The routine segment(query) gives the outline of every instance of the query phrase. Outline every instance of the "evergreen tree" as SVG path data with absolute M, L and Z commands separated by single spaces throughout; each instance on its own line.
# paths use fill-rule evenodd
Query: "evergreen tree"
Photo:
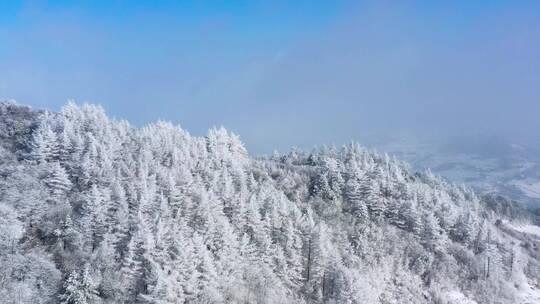
M 423 230 L 422 241 L 424 245 L 432 251 L 437 252 L 442 252 L 444 247 L 443 232 L 440 226 L 437 218 L 431 212 L 427 212 L 423 218 Z
M 70 190 L 72 185 L 64 169 L 59 162 L 53 162 L 50 166 L 50 170 L 44 181 L 52 195 L 58 197 L 63 195 Z
M 91 249 L 93 252 L 97 247 L 97 246 L 100 241 L 105 229 L 104 225 L 105 219 L 106 201 L 105 196 L 100 188 L 99 188 L 94 184 L 86 194 L 84 200 L 82 213 L 82 226 L 85 232 L 85 238 Z
M 71 272 L 64 284 L 64 292 L 61 296 L 62 302 L 64 304 L 90 304 L 94 303 L 97 299 L 97 294 L 96 287 L 90 275 L 88 267 L 85 267 L 81 275 L 76 271 Z
M 459 216 L 455 223 L 452 227 L 450 237 L 455 241 L 463 243 L 468 245 L 471 240 L 473 236 L 474 227 L 474 223 L 471 214 L 467 213 Z
M 302 241 L 300 231 L 294 227 L 292 222 L 289 221 L 286 227 L 286 239 L 284 248 L 285 252 L 286 268 L 287 271 L 286 276 L 287 283 L 291 288 L 293 290 L 301 286 L 302 278 L 303 267 L 302 262 L 302 257 L 300 253 L 302 249 Z
M 32 147 L 31 156 L 32 159 L 40 163 L 59 160 L 59 148 L 58 143 L 57 136 L 52 130 L 49 125 L 45 123 L 42 125 L 34 132 L 31 147 Z
M 330 200 L 334 199 L 334 195 L 330 186 L 327 176 L 325 172 L 320 172 L 314 179 L 311 186 L 311 194 L 314 196 L 318 196 L 324 199 Z
M 129 231 L 129 207 L 125 191 L 122 185 L 121 185 L 117 179 L 112 186 L 112 191 L 109 208 L 107 211 L 108 215 L 106 219 L 107 225 L 111 235 L 111 239 L 114 245 L 117 250 L 124 251 Z
M 210 253 L 207 249 L 201 237 L 200 238 L 197 234 L 193 237 L 196 253 L 199 258 L 199 262 L 196 269 L 198 274 L 197 279 L 197 292 L 199 301 L 211 303 L 222 301 L 220 295 L 217 284 L 218 282 L 218 277 Z
M 76 250 L 81 243 L 80 234 L 75 228 L 72 220 L 70 215 L 68 214 L 65 219 L 60 228 L 55 231 L 55 233 L 59 240 L 59 244 L 63 250 Z
M 485 251 L 487 247 L 487 229 L 488 231 L 487 225 L 485 221 L 483 221 L 481 225 L 480 224 L 478 228 L 474 239 L 473 247 L 473 251 L 475 254 L 479 254 Z
M 122 275 L 122 290 L 124 301 L 129 302 L 135 298 L 139 292 L 141 274 L 143 261 L 144 247 L 142 237 L 139 232 L 135 232 L 132 236 L 128 244 L 127 251 L 122 262 L 122 266 L 120 270 Z
M 368 208 L 371 217 L 378 220 L 383 216 L 386 210 L 386 203 L 381 196 L 379 181 L 381 174 L 379 169 L 377 169 L 364 176 L 360 183 L 360 189 L 362 197 Z
M 415 196 L 413 196 L 413 199 L 406 201 L 403 207 L 403 213 L 405 222 L 405 226 L 408 231 L 412 232 L 414 236 L 420 236 L 422 228 L 422 223 L 421 216 L 418 209 L 418 204 Z
M 346 206 L 345 210 L 351 212 L 360 222 L 365 223 L 369 220 L 369 213 L 366 205 L 363 199 L 363 195 L 361 185 L 359 181 L 356 177 L 352 177 L 347 183 L 345 190 Z

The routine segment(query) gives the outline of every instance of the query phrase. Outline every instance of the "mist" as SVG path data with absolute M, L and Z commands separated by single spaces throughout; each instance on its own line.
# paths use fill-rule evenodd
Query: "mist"
M 540 103 L 540 18 L 535 2 L 494 3 L 482 6 L 460 2 L 434 5 L 340 2 L 331 8 L 319 3 L 295 5 L 276 3 L 272 5 L 247 5 L 209 10 L 204 7 L 187 8 L 198 12 L 187 17 L 183 7 L 134 8 L 126 12 L 115 5 L 108 14 L 96 17 L 91 9 L 44 7 L 34 3 L 21 6 L 16 19 L 0 23 L 0 40 L 6 42 L 0 48 L 0 98 L 14 99 L 21 103 L 56 110 L 69 99 L 102 104 L 108 112 L 141 125 L 159 119 L 171 120 L 196 134 L 204 134 L 209 127 L 222 125 L 238 133 L 252 154 L 271 153 L 274 149 L 287 150 L 292 146 L 307 148 L 323 144 L 342 144 L 354 139 L 362 142 L 408 136 L 437 139 L 481 134 L 526 142 L 538 142 Z
M 537 141 L 538 116 L 540 112 L 539 91 L 539 29 L 537 19 L 526 11 L 482 13 L 482 20 L 464 16 L 450 8 L 428 16 L 405 7 L 359 7 L 357 12 L 345 18 L 334 28 L 297 48 L 279 61 L 257 89 L 257 100 L 264 100 L 271 104 L 280 103 L 282 111 L 274 115 L 292 124 L 291 129 L 298 130 L 327 142 L 361 137 L 410 135 L 436 137 L 483 134 Z M 291 136 L 305 137 L 294 132 Z

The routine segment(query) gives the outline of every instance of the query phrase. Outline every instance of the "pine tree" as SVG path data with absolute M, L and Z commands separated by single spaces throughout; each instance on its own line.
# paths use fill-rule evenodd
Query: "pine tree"
M 101 160 L 99 157 L 98 144 L 92 134 L 88 133 L 86 135 L 86 149 L 82 156 L 80 167 L 79 181 L 85 188 L 91 186 L 97 180 L 99 176 Z
M 49 157 L 50 152 L 49 150 L 49 146 L 45 139 L 42 131 L 38 130 L 33 134 L 32 148 L 32 152 L 31 150 L 30 157 L 31 159 L 40 163 L 46 162 Z
M 452 225 L 451 231 L 450 235 L 454 241 L 460 242 L 468 245 L 471 240 L 473 236 L 474 226 L 472 215 L 470 213 L 466 213 L 459 216 L 457 220 L 454 225 Z
M 410 232 L 412 232 L 414 236 L 419 237 L 421 233 L 422 227 L 422 223 L 421 216 L 418 210 L 418 206 L 416 196 L 414 196 L 413 199 L 406 201 L 403 207 L 403 211 L 406 229 Z
M 487 247 L 487 241 L 486 243 L 487 235 L 487 226 L 485 220 L 484 220 L 481 225 L 479 225 L 477 232 L 474 239 L 473 247 L 473 251 L 475 254 L 479 254 L 485 251 Z
M 189 214 L 191 207 L 189 197 L 189 189 L 193 182 L 191 174 L 186 168 L 182 168 L 179 175 L 178 180 L 170 178 L 168 182 L 168 198 L 172 216 L 176 218 L 180 216 L 184 217 L 188 217 L 192 214 Z
M 97 247 L 98 243 L 99 243 L 104 232 L 104 228 L 106 205 L 105 195 L 103 194 L 101 189 L 94 184 L 90 190 L 86 194 L 84 200 L 82 214 L 82 223 L 85 233 L 85 238 L 91 249 L 93 252 Z
M 424 245 L 432 251 L 436 252 L 440 252 L 444 249 L 443 233 L 438 220 L 432 212 L 427 212 L 423 218 L 423 228 L 422 241 Z
M 80 238 L 80 234 L 75 228 L 72 220 L 70 215 L 68 214 L 63 222 L 61 227 L 54 232 L 59 239 L 62 250 L 69 250 L 69 249 L 73 250 L 79 246 L 81 241 Z
M 386 212 L 386 216 L 391 224 L 392 224 L 401 229 L 405 229 L 406 227 L 406 223 L 405 218 L 403 213 L 404 209 L 402 206 L 404 202 L 403 201 L 394 199 L 390 201 L 388 208 Z
M 369 213 L 366 205 L 363 199 L 361 185 L 359 181 L 356 177 L 352 177 L 347 183 L 345 190 L 346 206 L 344 209 L 352 214 L 362 223 L 367 223 L 369 217 Z
M 144 288 L 138 296 L 138 302 L 142 303 L 155 304 L 161 304 L 167 303 L 167 285 L 168 283 L 166 279 L 165 274 L 162 270 L 160 265 L 151 259 L 147 259 L 144 264 L 146 269 L 143 274 L 143 279 L 142 279 Z
M 323 199 L 332 200 L 334 197 L 327 176 L 325 172 L 321 172 L 316 176 L 315 177 L 312 183 L 311 190 L 311 194 L 314 196 L 318 196 L 322 198 Z
M 327 173 L 329 186 L 330 186 L 331 193 L 330 195 L 332 200 L 335 200 L 341 197 L 344 185 L 344 180 L 341 174 L 341 167 L 337 160 L 332 158 L 325 159 L 325 170 Z
M 129 208 L 125 191 L 120 183 L 117 179 L 113 184 L 109 210 L 108 211 L 108 216 L 106 220 L 108 228 L 111 234 L 111 238 L 116 249 L 122 251 L 125 249 L 126 242 L 125 242 L 128 236 L 129 224 Z
M 122 275 L 122 290 L 124 298 L 124 301 L 128 302 L 133 301 L 133 299 L 138 294 L 142 268 L 144 249 L 142 237 L 139 232 L 135 232 L 132 236 L 128 244 L 127 251 L 124 257 L 120 271 Z
M 32 159 L 40 163 L 52 161 L 58 161 L 60 153 L 58 143 L 57 136 L 51 129 L 49 125 L 46 123 L 42 125 L 34 132 L 31 147 L 32 147 L 31 156 Z
M 360 188 L 362 197 L 368 208 L 371 217 L 377 220 L 381 218 L 384 214 L 386 210 L 386 203 L 381 196 L 380 192 L 380 188 L 379 181 L 381 174 L 380 169 L 376 169 L 372 172 L 371 172 L 364 176 L 360 183 Z
M 59 162 L 53 162 L 50 166 L 50 170 L 44 181 L 52 195 L 57 197 L 61 196 L 70 190 L 72 185 L 64 169 Z
M 352 277 L 350 273 L 346 268 L 342 266 L 339 272 L 338 281 L 339 287 L 337 291 L 336 302 L 337 303 L 347 304 L 351 304 L 355 303 L 360 299 L 356 299 L 353 291 L 355 286 L 354 287 L 354 282 Z
M 198 297 L 199 301 L 212 303 L 221 301 L 221 299 L 217 284 L 218 282 L 218 277 L 210 253 L 207 249 L 202 238 L 195 234 L 193 238 L 197 255 L 200 257 L 199 263 L 197 266 L 197 283 Z
M 313 232 L 312 239 L 310 243 L 310 264 L 309 286 L 311 294 L 317 299 L 322 300 L 324 293 L 324 287 L 327 264 L 329 261 L 329 256 L 328 245 L 329 239 L 326 226 L 322 223 L 318 223 Z
M 179 224 L 176 228 L 173 240 L 174 244 L 171 252 L 173 256 L 173 269 L 176 271 L 175 276 L 175 282 L 178 282 L 178 286 L 179 290 L 174 290 L 174 293 L 178 295 L 179 298 L 183 299 L 187 302 L 192 302 L 196 300 L 197 294 L 197 287 L 198 277 L 197 268 L 200 262 L 199 263 L 200 256 L 198 256 L 193 243 L 192 237 L 188 237 L 188 232 L 189 228 L 183 223 Z M 174 288 L 174 285 L 169 285 L 170 288 Z
M 284 249 L 285 258 L 287 267 L 286 266 L 287 271 L 286 278 L 291 289 L 294 290 L 300 286 L 301 286 L 302 278 L 303 265 L 302 264 L 302 256 L 298 253 L 301 253 L 302 247 L 302 241 L 300 232 L 293 225 L 292 221 L 288 221 L 286 228 L 286 240 L 285 244 Z
M 90 275 L 88 266 L 86 266 L 81 274 L 75 271 L 71 272 L 64 284 L 64 292 L 61 296 L 62 302 L 60 303 L 67 304 L 91 304 L 95 302 L 97 298 L 97 293 L 95 284 L 92 279 Z
M 71 161 L 75 151 L 75 148 L 72 141 L 71 136 L 73 136 L 73 130 L 70 122 L 63 119 L 63 129 L 59 136 L 59 160 L 63 163 L 67 163 L 65 162 Z

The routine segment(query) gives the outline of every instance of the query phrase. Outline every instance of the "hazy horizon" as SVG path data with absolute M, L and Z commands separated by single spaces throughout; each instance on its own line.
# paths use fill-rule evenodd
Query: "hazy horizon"
M 66 2 L 15 2 L 0 4 L 0 40 L 9 42 L 0 47 L 0 98 L 9 99 L 38 108 L 57 109 L 68 100 L 101 104 L 111 116 L 126 119 L 138 125 L 162 119 L 178 124 L 195 134 L 203 134 L 213 126 L 224 126 L 239 134 L 252 154 L 270 153 L 275 149 L 284 151 L 293 146 L 307 148 L 323 144 L 340 144 L 353 140 L 407 136 L 430 138 L 483 134 L 537 143 L 539 137 L 533 130 L 540 128 L 539 112 L 540 54 L 540 5 L 532 1 L 475 3 L 460 1 L 451 4 L 371 2 L 338 1 L 334 2 L 243 2 L 206 4 L 188 1 L 181 4 L 163 1 L 145 5 L 98 1 L 91 4 L 70 4 Z

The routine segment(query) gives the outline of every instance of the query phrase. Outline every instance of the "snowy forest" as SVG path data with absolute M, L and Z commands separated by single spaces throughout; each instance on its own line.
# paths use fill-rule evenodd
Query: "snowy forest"
M 11 102 L 0 103 L 0 303 L 58 303 L 72 304 L 95 303 L 468 303 L 540 303 L 540 237 L 519 227 L 532 227 L 529 214 L 517 203 L 496 195 L 481 196 L 465 186 L 452 184 L 428 171 L 412 172 L 406 163 L 353 143 L 338 148 L 325 146 L 307 151 L 292 148 L 289 153 L 257 157 L 249 155 L 239 137 L 223 128 L 210 129 L 205 137 L 193 136 L 181 127 L 161 121 L 138 128 L 125 121 L 108 118 L 103 109 L 96 105 L 68 103 L 58 112 L 37 110 Z

